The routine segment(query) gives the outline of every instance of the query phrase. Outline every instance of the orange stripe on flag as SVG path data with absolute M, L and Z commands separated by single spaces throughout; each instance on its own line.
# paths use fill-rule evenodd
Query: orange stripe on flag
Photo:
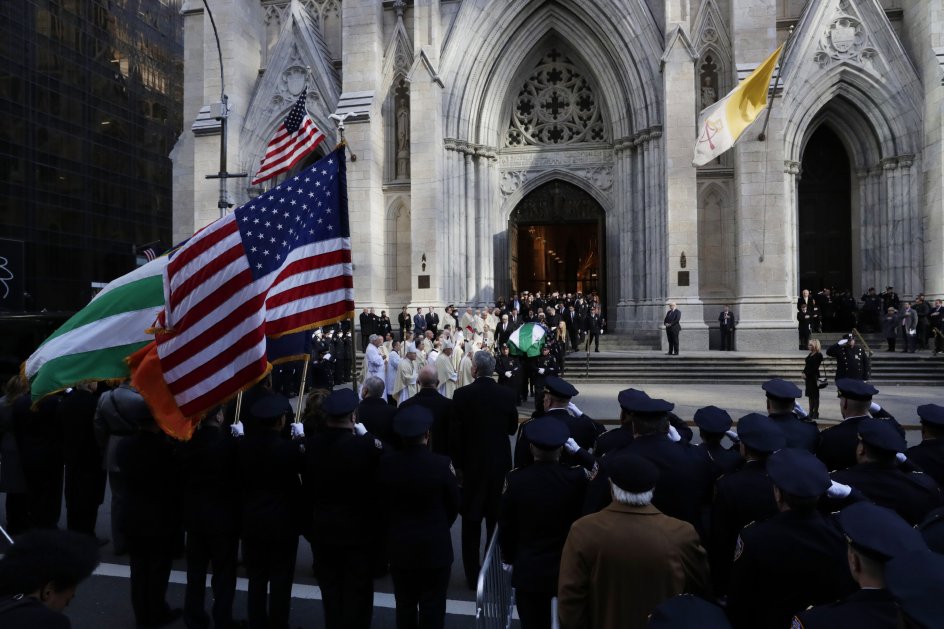
M 144 398 L 162 430 L 173 438 L 189 441 L 200 419 L 191 420 L 185 417 L 177 405 L 164 379 L 155 342 L 151 342 L 127 358 L 131 373 L 131 382 Z

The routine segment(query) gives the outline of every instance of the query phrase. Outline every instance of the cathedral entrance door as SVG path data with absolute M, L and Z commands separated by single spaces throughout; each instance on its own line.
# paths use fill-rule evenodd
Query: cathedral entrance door
M 799 271 L 800 289 L 808 289 L 815 293 L 822 288 L 851 289 L 853 294 L 862 287 L 852 286 L 852 273 L 851 174 L 849 157 L 839 137 L 825 125 L 817 129 L 809 140 L 803 153 L 802 172 L 798 190 Z
M 597 201 L 588 193 L 576 185 L 560 180 L 553 180 L 535 189 L 522 199 L 511 213 L 509 224 L 509 242 L 511 246 L 511 274 L 514 290 L 546 293 L 558 291 L 563 293 L 580 292 L 588 294 L 596 290 L 605 304 L 604 211 Z

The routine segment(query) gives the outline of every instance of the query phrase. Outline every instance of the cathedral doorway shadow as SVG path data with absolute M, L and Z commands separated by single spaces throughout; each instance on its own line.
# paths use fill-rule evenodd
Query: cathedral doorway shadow
M 548 293 L 558 291 L 563 293 L 580 292 L 587 294 L 596 291 L 605 305 L 606 274 L 604 245 L 605 241 L 605 213 L 599 203 L 587 192 L 578 186 L 562 180 L 552 180 L 536 188 L 525 196 L 510 214 L 509 223 L 510 267 L 513 290 Z

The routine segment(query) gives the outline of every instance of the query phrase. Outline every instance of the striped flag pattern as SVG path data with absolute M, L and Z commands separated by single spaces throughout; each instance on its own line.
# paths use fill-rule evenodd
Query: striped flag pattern
M 306 104 L 307 88 L 304 88 L 282 125 L 280 125 L 268 146 L 252 184 L 257 184 L 288 171 L 313 150 L 324 140 L 325 134 L 317 128 L 307 112 Z
M 156 335 L 157 351 L 166 384 L 183 416 L 194 418 L 263 378 L 268 371 L 266 335 L 275 337 L 332 323 L 352 316 L 354 310 L 351 256 L 343 145 L 302 173 L 253 200 L 196 234 L 168 263 L 164 280 L 165 308 L 162 314 L 165 331 Z

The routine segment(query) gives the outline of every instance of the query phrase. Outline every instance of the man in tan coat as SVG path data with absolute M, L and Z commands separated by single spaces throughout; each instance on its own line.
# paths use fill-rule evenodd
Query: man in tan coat
M 710 589 L 707 557 L 692 524 L 664 515 L 650 503 L 659 472 L 654 464 L 637 455 L 618 454 L 607 458 L 613 502 L 602 511 L 583 517 L 572 525 L 563 550 L 558 589 L 560 625 L 562 629 L 590 629 L 608 627 L 624 629 L 645 629 L 649 614 L 663 601 L 681 593 L 708 594 Z

